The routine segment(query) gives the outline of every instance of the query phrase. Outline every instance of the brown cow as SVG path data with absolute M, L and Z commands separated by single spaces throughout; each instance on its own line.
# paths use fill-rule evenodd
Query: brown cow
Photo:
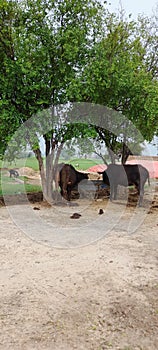
M 59 185 L 61 189 L 61 194 L 66 200 L 70 201 L 71 194 L 71 190 L 80 182 L 85 179 L 88 179 L 88 174 L 83 173 L 75 170 L 75 169 L 72 165 L 66 164 L 64 164 L 64 165 L 60 171 L 60 178 Z

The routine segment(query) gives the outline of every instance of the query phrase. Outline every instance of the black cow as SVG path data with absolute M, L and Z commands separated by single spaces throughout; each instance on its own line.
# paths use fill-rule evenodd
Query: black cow
M 16 179 L 19 175 L 18 171 L 14 169 L 10 169 L 9 171 L 10 175 L 10 179 L 12 177 L 16 177 Z
M 59 185 L 61 189 L 61 194 L 66 200 L 70 201 L 71 194 L 71 190 L 80 182 L 85 179 L 88 179 L 88 174 L 83 173 L 75 170 L 75 169 L 72 165 L 66 164 L 64 164 L 64 165 L 60 171 Z
M 103 182 L 109 186 L 110 186 L 110 200 L 115 199 L 116 199 L 117 195 L 117 189 L 118 185 L 121 185 L 126 187 L 131 185 L 135 185 L 138 191 L 139 196 L 139 200 L 138 205 L 141 206 L 142 204 L 144 192 L 144 186 L 147 179 L 149 184 L 149 173 L 147 169 L 141 165 L 140 164 L 136 165 L 131 165 L 127 164 L 121 165 L 114 164 L 110 164 L 107 168 L 102 174 L 103 174 Z

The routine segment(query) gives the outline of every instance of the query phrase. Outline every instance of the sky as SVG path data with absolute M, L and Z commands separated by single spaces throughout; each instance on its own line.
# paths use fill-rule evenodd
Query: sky
M 156 3 L 158 7 L 158 0 L 110 0 L 107 2 L 112 4 L 107 6 L 109 7 L 108 8 L 115 12 L 117 12 L 118 8 L 120 8 L 122 7 L 125 11 L 127 15 L 131 13 L 133 19 L 136 19 L 139 14 L 144 14 L 150 16 L 152 15 L 153 11 L 156 7 Z

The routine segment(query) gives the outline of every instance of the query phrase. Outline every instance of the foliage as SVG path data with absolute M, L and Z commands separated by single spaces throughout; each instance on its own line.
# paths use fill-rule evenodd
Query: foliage
M 76 81 L 69 87 L 68 96 L 71 101 L 82 101 L 105 105 L 121 113 L 139 129 L 144 139 L 151 141 L 158 128 L 157 108 L 158 102 L 158 83 L 156 78 L 157 54 L 155 49 L 157 46 L 157 38 L 156 31 L 151 31 L 152 20 L 148 19 L 140 18 L 138 22 L 123 20 L 118 18 L 114 15 L 110 15 L 105 18 L 105 23 L 103 35 L 100 40 L 96 40 L 89 53 L 87 63 L 79 76 L 77 76 Z M 97 128 L 99 136 L 111 150 L 117 153 L 118 145 L 117 135 L 105 130 L 104 134 L 100 128 Z M 122 132 L 124 136 L 121 141 L 127 143 L 131 142 L 126 136 L 126 122 L 122 127 Z M 135 140 L 135 135 L 133 135 L 133 143 L 137 143 L 141 141 L 140 139 Z
M 49 107 L 59 104 L 67 102 L 67 97 L 65 93 L 67 87 L 75 77 L 77 73 L 85 63 L 85 59 L 91 40 L 91 35 L 99 30 L 99 22 L 101 7 L 99 1 L 69 0 L 58 0 L 54 1 L 36 0 L 23 0 L 18 2 L 5 0 L 1 2 L 0 11 L 1 23 L 0 49 L 2 56 L 2 61 L 0 83 L 0 113 L 1 117 L 0 136 L 0 153 L 3 154 L 7 146 L 8 142 L 17 129 L 31 117 L 37 114 L 41 111 L 48 109 L 48 117 L 43 114 L 43 125 L 49 123 Z M 50 196 L 52 180 L 52 162 L 57 162 L 64 142 L 72 137 L 72 131 L 76 133 L 76 130 L 65 126 L 59 131 L 60 124 L 55 117 L 55 113 L 53 113 L 52 127 L 48 132 L 44 131 L 43 136 L 45 141 L 46 159 L 46 174 L 43 165 L 43 161 L 37 133 L 34 128 L 29 136 L 25 134 L 30 127 L 26 125 L 27 130 L 20 131 L 18 139 L 16 139 L 17 147 L 21 147 L 21 139 L 23 147 L 27 140 L 31 146 L 39 163 L 39 167 L 42 179 L 42 185 L 45 194 Z M 55 160 L 55 149 L 57 154 Z M 55 120 L 58 122 L 55 126 Z

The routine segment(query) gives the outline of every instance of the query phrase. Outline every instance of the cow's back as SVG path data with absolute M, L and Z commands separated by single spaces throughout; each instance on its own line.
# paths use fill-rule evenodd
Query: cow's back
M 145 183 L 146 181 L 149 177 L 149 173 L 147 169 L 141 165 L 139 164 L 126 164 L 122 165 L 114 164 L 110 164 L 107 169 L 106 172 L 110 182 L 121 185 L 126 186 L 130 185 L 135 184 Z
M 76 181 L 76 177 L 75 170 L 72 166 L 68 164 L 64 164 L 64 165 L 60 171 L 60 183 L 65 185 L 65 186 L 69 185 L 73 185 Z
M 145 184 L 146 180 L 149 179 L 149 173 L 147 169 L 140 164 L 136 164 L 132 165 L 128 164 L 125 164 L 124 166 L 127 176 L 129 180 L 130 183 L 130 179 L 132 183 L 134 183 Z
M 125 186 L 129 185 L 128 184 L 128 177 L 125 170 L 123 165 L 114 164 L 110 164 L 107 169 L 106 171 L 107 177 L 108 175 L 109 181 L 110 183 L 117 184 Z

